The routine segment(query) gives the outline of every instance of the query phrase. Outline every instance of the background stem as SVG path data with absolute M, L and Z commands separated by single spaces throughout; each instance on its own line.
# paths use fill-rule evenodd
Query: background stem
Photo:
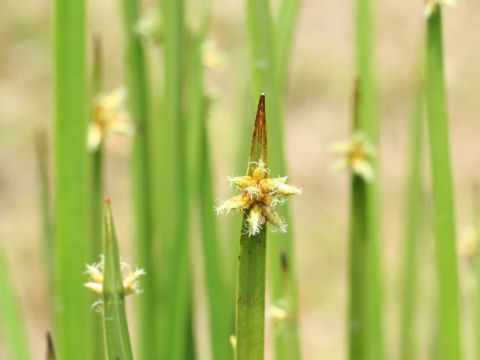
M 426 99 L 431 161 L 434 202 L 434 222 L 436 265 L 439 293 L 439 343 L 443 360 L 458 360 L 462 358 L 461 354 L 459 320 L 459 304 L 457 262 L 455 234 L 453 187 L 452 183 L 449 147 L 447 105 L 444 77 L 441 10 L 438 5 L 432 15 L 428 18 L 427 25 L 426 95 Z
M 88 239 L 88 219 L 87 215 L 88 199 L 86 141 L 86 134 L 88 114 L 88 99 L 86 63 L 86 5 L 84 0 L 54 0 L 54 104 L 55 202 L 55 286 L 56 334 L 58 349 L 58 355 L 60 359 L 83 360 L 88 358 L 88 342 L 87 311 L 90 311 L 85 289 L 80 286 L 84 279 L 84 265 L 87 261 Z

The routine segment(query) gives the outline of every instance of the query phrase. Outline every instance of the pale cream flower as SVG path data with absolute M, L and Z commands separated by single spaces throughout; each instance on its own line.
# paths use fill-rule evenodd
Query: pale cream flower
M 279 306 L 273 305 L 270 309 L 270 315 L 274 321 L 279 321 L 277 322 L 284 321 L 288 318 L 288 312 L 283 308 Z
M 333 170 L 337 172 L 339 171 L 348 170 L 352 172 L 352 173 L 361 177 L 366 181 L 372 181 L 374 178 L 374 170 L 372 164 L 372 160 L 377 154 L 376 148 L 368 140 L 363 133 L 355 133 L 350 141 L 334 143 L 331 148 L 332 152 L 342 155 L 342 158 L 335 163 Z
M 135 31 L 140 38 L 149 44 L 158 44 L 162 42 L 163 38 L 163 26 L 160 14 L 156 13 L 151 13 L 146 16 L 140 19 L 135 26 Z
M 462 257 L 468 258 L 472 258 L 479 253 L 480 238 L 480 234 L 477 227 L 472 226 L 467 226 L 462 229 L 460 240 L 458 246 L 458 254 Z
M 235 335 L 230 335 L 229 339 L 233 350 L 235 351 L 236 350 L 237 340 Z
M 208 40 L 203 43 L 202 48 L 202 62 L 205 67 L 210 68 L 219 68 L 225 64 L 225 56 L 223 52 L 219 49 L 215 42 L 211 41 L 212 40 Z
M 425 17 L 429 18 L 434 12 L 438 6 L 444 5 L 452 7 L 455 7 L 457 4 L 455 0 L 426 0 L 424 9 L 424 13 Z
M 301 194 L 302 190 L 292 185 L 286 184 L 287 177 L 267 178 L 269 171 L 261 158 L 252 176 L 247 176 L 231 177 L 227 178 L 231 186 L 236 186 L 242 193 L 222 203 L 216 208 L 217 214 L 227 214 L 233 211 L 247 214 L 245 232 L 250 236 L 257 235 L 267 222 L 274 226 L 275 229 L 282 232 L 286 232 L 286 228 L 285 219 L 278 214 L 275 210 L 275 206 L 284 203 L 286 197 L 297 194 Z
M 136 268 L 133 272 L 131 266 L 122 261 L 121 260 L 122 273 L 122 280 L 123 288 L 125 295 L 133 294 L 137 294 L 141 292 L 139 281 L 139 277 L 146 274 L 145 269 Z M 90 281 L 84 284 L 84 286 L 98 294 L 103 294 L 103 283 L 104 277 L 103 273 L 104 263 L 104 258 L 102 254 L 100 263 L 88 264 L 86 266 L 87 269 L 85 273 L 89 275 Z
M 87 138 L 87 147 L 89 151 L 94 152 L 98 150 L 105 137 L 113 134 L 126 135 L 132 134 L 134 130 L 133 126 L 125 108 L 126 90 L 123 88 L 119 88 L 108 94 L 98 96 L 94 102 L 92 113 L 92 118 L 89 124 Z

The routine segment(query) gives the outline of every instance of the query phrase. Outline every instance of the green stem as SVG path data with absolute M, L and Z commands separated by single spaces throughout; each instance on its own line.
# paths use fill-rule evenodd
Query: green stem
M 9 352 L 11 359 L 20 360 L 26 360 L 30 359 L 29 349 L 20 306 L 11 280 L 7 263 L 3 249 L 0 248 L 0 315 L 2 320 L 0 323 L 6 341 L 5 344 Z
M 283 103 L 285 95 L 288 70 L 288 66 L 290 61 L 291 48 L 292 46 L 295 27 L 298 19 L 298 15 L 300 7 L 300 0 L 283 0 L 281 4 L 279 15 L 275 25 L 275 56 L 276 78 L 276 85 L 279 92 L 279 101 Z
M 459 304 L 457 262 L 455 242 L 455 234 L 453 189 L 451 175 L 448 128 L 447 104 L 444 79 L 441 10 L 438 6 L 428 20 L 427 30 L 426 97 L 428 125 L 430 142 L 430 152 L 432 167 L 432 175 L 434 202 L 434 224 L 437 273 L 439 290 L 439 305 L 440 309 L 439 334 L 440 345 L 443 360 L 461 360 L 459 313 Z
M 351 178 L 350 238 L 349 251 L 349 320 L 348 324 L 349 338 L 349 359 L 354 360 L 368 358 L 368 336 L 367 332 L 368 324 L 368 311 L 367 304 L 368 300 L 367 275 L 368 242 L 367 233 L 367 185 L 364 179 L 353 174 Z M 356 81 L 354 92 L 353 117 L 353 126 L 352 135 L 360 130 L 360 115 L 359 111 L 360 99 L 360 81 Z
M 143 45 L 135 32 L 135 27 L 139 19 L 139 5 L 137 0 L 123 0 L 122 5 L 126 42 L 127 40 L 126 69 L 130 111 L 136 128 L 134 137 L 132 155 L 133 169 L 132 174 L 133 180 L 134 208 L 136 227 L 137 258 L 139 266 L 145 269 L 149 275 L 143 279 L 142 286 L 144 293 L 138 303 L 139 316 L 138 318 L 140 358 L 147 359 L 155 357 L 155 348 L 150 342 L 156 338 L 155 329 L 155 304 L 154 293 L 155 279 L 153 266 L 152 245 L 152 231 L 151 196 L 149 143 L 150 117 L 149 109 L 150 99 L 147 68 Z
M 269 100 L 270 121 L 268 125 L 268 132 L 271 136 L 270 148 L 271 154 L 269 165 L 273 173 L 284 174 L 286 169 L 284 156 L 283 135 L 283 109 L 282 109 L 289 52 L 298 3 L 297 1 L 287 0 L 283 3 L 275 34 L 268 1 L 264 0 L 247 0 L 247 18 L 249 38 L 253 97 L 257 97 L 259 93 L 265 93 Z M 274 323 L 275 345 L 275 355 L 277 359 L 296 359 L 300 358 L 298 335 L 296 281 L 292 235 L 292 231 L 285 233 L 271 233 L 268 252 L 273 304 L 282 306 L 287 310 L 288 316 L 285 321 Z M 283 207 L 279 212 L 288 219 L 288 205 Z M 288 265 L 288 274 L 284 271 L 282 259 L 287 259 Z
M 240 242 L 237 279 L 236 337 L 235 360 L 264 360 L 265 290 L 266 266 L 266 224 L 257 236 L 248 236 L 244 231 L 248 214 L 246 214 L 243 221 Z M 267 134 L 265 112 L 265 96 L 261 95 L 255 123 L 255 128 L 252 139 L 252 144 L 247 175 L 252 177 L 256 164 L 262 159 L 267 163 Z
M 202 233 L 207 291 L 207 295 L 209 300 L 209 315 L 212 350 L 212 358 L 216 360 L 232 359 L 232 350 L 228 339 L 231 334 L 230 330 L 229 303 L 222 269 L 223 269 L 221 260 L 217 230 L 216 218 L 212 210 L 211 205 L 214 201 L 211 170 L 206 124 L 204 123 L 203 129 L 201 152 L 201 159 L 202 169 L 200 175 L 200 184 L 199 189 L 201 209 L 202 229 Z
M 99 149 L 90 155 L 89 163 L 90 167 L 89 171 L 90 179 L 90 194 L 89 217 L 90 222 L 89 253 L 88 258 L 92 261 L 97 258 L 102 252 L 102 227 L 103 199 L 103 146 L 101 144 Z M 104 352 L 103 342 L 101 336 L 101 328 L 102 320 L 98 313 L 90 311 L 89 315 L 90 323 L 90 358 L 102 359 Z
M 368 359 L 379 360 L 384 358 L 383 341 L 383 321 L 382 286 L 380 256 L 379 219 L 378 179 L 379 175 L 376 163 L 378 159 L 372 162 L 375 174 L 375 180 L 366 185 L 366 233 L 367 241 L 366 282 L 368 299 L 366 303 L 368 319 L 363 330 L 367 332 Z M 373 33 L 373 12 L 372 0 L 356 0 L 356 60 L 357 72 L 360 80 L 359 85 L 359 92 L 360 96 L 358 106 L 359 131 L 363 132 L 372 143 L 378 148 L 379 142 L 379 124 L 376 112 L 376 89 L 373 68 L 374 70 L 373 47 L 374 42 Z
M 44 258 L 46 271 L 48 278 L 48 288 L 53 292 L 54 274 L 53 261 L 54 257 L 53 252 L 53 225 L 50 184 L 48 160 L 49 151 L 48 150 L 48 141 L 45 131 L 40 131 L 36 133 L 35 138 L 36 151 L 39 177 L 40 209 L 40 215 L 42 223 L 42 227 L 44 251 Z
M 102 251 L 102 224 L 103 202 L 103 141 L 97 150 L 89 154 L 89 215 L 89 229 L 90 233 L 89 240 L 89 252 L 88 257 L 91 261 L 98 258 Z M 102 49 L 101 41 L 99 37 L 94 37 L 93 42 L 93 66 L 90 85 L 91 89 L 90 97 L 91 101 L 91 106 L 93 109 L 95 98 L 101 94 L 103 85 L 103 76 L 102 72 L 103 68 Z M 101 336 L 102 319 L 96 312 L 90 311 L 89 315 L 90 327 L 89 335 L 90 346 L 89 350 L 90 354 L 90 358 L 103 359 L 105 353 Z M 96 120 L 92 118 L 96 114 L 91 113 L 91 122 Z
M 350 268 L 349 269 L 350 298 L 349 313 L 349 359 L 367 359 L 367 345 L 366 341 L 368 338 L 365 330 L 368 320 L 366 309 L 367 294 L 366 281 L 367 242 L 366 233 L 366 185 L 364 180 L 357 176 L 353 175 L 351 182 L 351 215 L 349 255 Z
M 55 0 L 54 5 L 54 119 L 55 187 L 55 289 L 56 331 L 59 359 L 83 360 L 88 358 L 88 342 L 87 311 L 90 311 L 85 290 L 81 286 L 84 279 L 83 273 L 88 251 L 88 219 L 87 215 L 88 201 L 86 139 L 88 112 L 88 99 L 86 63 L 86 5 L 84 0 Z
M 208 110 L 208 100 L 204 92 L 204 79 L 202 57 L 202 46 L 205 38 L 207 21 L 209 12 L 205 11 L 203 23 L 198 32 L 189 37 L 189 44 L 190 56 L 187 56 L 189 81 L 189 95 L 187 139 L 188 167 L 190 181 L 189 186 L 190 197 L 199 196 L 202 228 L 202 235 L 209 318 L 212 358 L 216 360 L 232 359 L 232 350 L 228 340 L 230 335 L 228 314 L 229 304 L 226 300 L 225 279 L 221 260 L 217 230 L 216 218 L 211 206 L 214 201 L 206 119 Z
M 105 204 L 104 256 L 103 305 L 103 316 L 105 347 L 108 360 L 132 360 L 133 358 L 128 329 L 125 307 L 125 294 L 123 286 L 122 275 L 118 245 L 111 210 L 110 200 L 106 199 Z
M 158 242 L 155 273 L 157 285 L 156 294 L 156 305 L 157 332 L 159 358 L 173 360 L 182 360 L 190 353 L 193 357 L 191 326 L 192 309 L 189 255 L 189 226 L 188 171 L 186 162 L 185 139 L 186 129 L 182 112 L 184 58 L 184 0 L 164 0 L 162 4 L 165 34 L 164 39 L 164 113 L 154 132 L 154 158 L 153 177 L 156 185 L 154 192 L 155 205 L 153 218 L 155 242 Z
M 402 295 L 401 336 L 400 359 L 405 360 L 411 360 L 416 358 L 416 342 L 417 344 L 416 319 L 417 286 L 418 268 L 418 243 L 420 239 L 420 235 L 422 208 L 422 204 L 421 200 L 422 196 L 421 188 L 422 168 L 423 130 L 424 109 L 423 78 L 416 86 L 415 96 L 414 113 L 412 117 L 410 152 L 410 167 L 408 179 L 406 213 L 406 225 L 404 259 L 402 274 L 403 291 Z

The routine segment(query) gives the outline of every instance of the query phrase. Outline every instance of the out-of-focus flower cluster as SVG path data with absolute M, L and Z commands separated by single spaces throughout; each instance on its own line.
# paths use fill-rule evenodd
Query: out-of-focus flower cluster
M 348 170 L 367 181 L 372 181 L 374 178 L 374 170 L 372 164 L 373 159 L 377 156 L 377 151 L 373 144 L 368 140 L 364 134 L 359 132 L 353 135 L 352 139 L 349 141 L 334 143 L 331 147 L 331 151 L 342 156 L 335 164 L 333 169 L 338 172 L 339 171 Z
M 145 269 L 136 268 L 134 271 L 131 266 L 123 261 L 121 261 L 122 279 L 123 288 L 125 295 L 136 294 L 142 293 L 141 292 L 139 281 L 140 276 L 146 275 Z M 104 266 L 104 258 L 101 254 L 101 262 L 90 264 L 86 264 L 87 269 L 85 273 L 89 275 L 89 281 L 83 285 L 98 294 L 103 294 Z

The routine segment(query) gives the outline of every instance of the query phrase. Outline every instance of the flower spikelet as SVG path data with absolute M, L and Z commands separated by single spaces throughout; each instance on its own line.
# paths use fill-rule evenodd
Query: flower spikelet
M 139 294 L 141 291 L 139 283 L 139 279 L 141 275 L 146 275 L 145 269 L 137 268 L 133 271 L 131 266 L 121 260 L 122 273 L 123 271 L 122 278 L 123 290 L 126 295 L 135 294 Z M 103 277 L 104 267 L 104 258 L 102 254 L 100 257 L 101 258 L 100 262 L 91 264 L 86 264 L 86 274 L 88 274 L 90 278 L 88 282 L 83 285 L 97 294 L 103 294 L 103 283 L 104 275 Z
M 286 198 L 292 195 L 299 194 L 303 191 L 292 185 L 286 183 L 287 177 L 268 178 L 269 170 L 261 158 L 251 176 L 228 177 L 228 181 L 234 186 L 242 192 L 242 193 L 222 203 L 216 207 L 217 214 L 236 212 L 246 214 L 245 231 L 249 236 L 254 236 L 260 233 L 261 229 L 266 223 L 270 223 L 277 231 L 286 232 L 286 226 L 285 219 L 276 212 L 275 207 L 284 203 Z
M 348 170 L 367 181 L 372 181 L 374 178 L 374 170 L 372 164 L 373 159 L 377 156 L 377 151 L 373 144 L 369 141 L 363 133 L 355 133 L 350 141 L 334 143 L 331 148 L 332 152 L 343 156 L 341 159 L 337 161 L 333 167 L 334 171 L 339 171 Z
M 87 138 L 87 147 L 89 151 L 94 152 L 98 150 L 104 139 L 108 136 L 113 134 L 124 135 L 129 135 L 133 133 L 134 129 L 125 107 L 126 91 L 124 88 L 119 88 L 110 93 L 99 95 L 94 101 L 91 120 L 89 124 Z

